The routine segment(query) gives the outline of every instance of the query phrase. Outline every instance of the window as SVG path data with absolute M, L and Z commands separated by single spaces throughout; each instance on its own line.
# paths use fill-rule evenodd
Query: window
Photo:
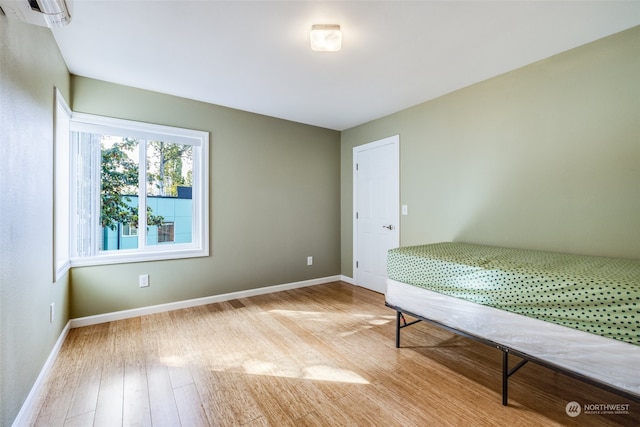
M 126 224 L 122 224 L 122 237 L 127 237 L 136 236 L 138 235 L 137 228 L 135 224 L 127 223 Z
M 158 243 L 174 242 L 174 222 L 166 222 L 163 224 L 158 226 Z
M 72 265 L 85 265 L 191 257 L 208 255 L 208 134 L 203 132 L 74 113 L 71 119 L 72 176 L 71 181 L 73 234 L 72 239 Z

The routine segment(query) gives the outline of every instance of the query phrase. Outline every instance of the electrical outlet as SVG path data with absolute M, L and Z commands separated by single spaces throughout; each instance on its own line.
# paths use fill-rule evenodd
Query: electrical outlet
M 313 256 L 308 256 L 307 259 L 307 266 L 309 266 L 313 265 Z
M 139 287 L 148 287 L 150 286 L 149 279 L 149 274 L 144 274 L 139 276 Z
M 50 310 L 49 315 L 50 323 L 53 323 L 55 314 L 55 303 L 51 303 L 50 306 Z

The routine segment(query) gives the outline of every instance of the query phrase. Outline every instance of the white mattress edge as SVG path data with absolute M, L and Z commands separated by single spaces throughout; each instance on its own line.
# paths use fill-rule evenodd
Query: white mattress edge
M 386 302 L 390 305 L 445 325 L 495 342 L 566 369 L 640 396 L 640 371 L 637 367 L 640 356 L 640 346 L 612 339 L 513 313 L 442 294 L 419 287 L 396 281 L 392 279 L 387 279 Z

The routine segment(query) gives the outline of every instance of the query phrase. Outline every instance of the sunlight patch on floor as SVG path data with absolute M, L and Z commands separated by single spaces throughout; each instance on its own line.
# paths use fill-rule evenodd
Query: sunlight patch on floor
M 330 312 L 331 316 L 334 317 L 338 316 L 340 319 L 340 323 L 348 323 L 342 320 L 349 320 L 348 324 L 355 321 L 366 320 L 373 325 L 382 325 L 394 321 L 395 316 L 391 315 L 384 315 L 360 313 L 346 313 L 343 315 L 338 314 L 340 313 Z M 327 317 L 327 313 L 295 310 L 272 309 L 267 313 L 283 315 L 289 317 L 303 318 L 307 320 L 321 321 L 324 322 L 328 321 Z
M 360 384 L 369 384 L 369 382 L 351 370 L 342 369 L 324 365 L 316 365 L 304 368 L 304 374 L 303 378 L 319 381 L 325 381 Z
M 289 360 L 269 361 L 252 359 L 245 354 L 238 352 L 218 356 L 214 364 L 207 366 L 211 371 L 237 373 L 285 378 L 290 378 L 319 381 L 361 384 L 369 384 L 368 381 L 353 371 L 322 364 L 315 364 L 307 366 L 297 366 Z M 170 355 L 161 358 L 161 364 L 170 367 L 188 367 L 191 363 L 188 358 Z
M 391 315 L 384 315 L 361 313 L 346 313 L 343 315 L 335 312 L 331 312 L 331 319 L 338 319 L 332 322 L 351 329 L 347 331 L 339 332 L 338 335 L 343 338 L 357 333 L 363 330 L 370 329 L 376 326 L 381 326 L 389 323 L 395 321 L 395 316 Z M 326 313 L 320 312 L 290 310 L 274 309 L 268 311 L 271 314 L 281 315 L 306 321 L 323 322 L 328 322 Z
M 252 375 L 259 375 L 288 378 L 298 378 L 300 375 L 300 371 L 297 367 L 290 365 L 279 365 L 273 362 L 258 360 L 250 360 L 243 363 L 243 369 L 244 373 Z
M 326 318 L 326 313 L 320 312 L 303 311 L 297 310 L 292 310 L 274 309 L 267 312 L 273 314 L 278 314 L 290 317 L 303 317 L 307 320 L 311 320 L 323 322 L 327 322 L 330 320 Z
M 254 360 L 243 363 L 245 373 L 253 375 L 260 375 L 273 376 L 287 378 L 293 378 L 320 381 L 361 384 L 369 384 L 369 382 L 353 371 L 320 364 L 299 368 L 291 366 L 279 366 L 273 362 Z
M 161 357 L 160 362 L 164 365 L 168 367 L 184 367 L 188 365 L 188 363 L 185 357 L 181 356 L 170 355 L 170 356 Z

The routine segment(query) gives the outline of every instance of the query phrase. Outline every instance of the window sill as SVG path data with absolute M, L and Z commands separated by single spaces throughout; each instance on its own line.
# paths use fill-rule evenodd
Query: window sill
M 142 252 L 132 251 L 127 251 L 123 250 L 116 253 L 102 253 L 98 255 L 89 257 L 79 257 L 71 259 L 71 267 L 81 267 L 103 265 L 119 264 L 167 260 L 173 260 L 200 257 L 205 257 L 209 255 L 208 249 L 196 249 L 190 248 L 188 249 L 180 249 Z

